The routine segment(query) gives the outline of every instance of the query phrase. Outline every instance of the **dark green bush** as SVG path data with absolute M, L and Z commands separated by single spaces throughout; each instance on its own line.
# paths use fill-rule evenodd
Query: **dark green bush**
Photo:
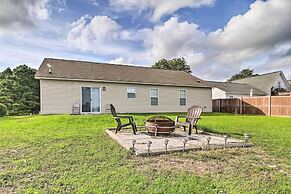
M 0 103 L 0 117 L 2 117 L 6 115 L 7 113 L 7 107 L 3 104 Z
M 13 102 L 13 100 L 9 99 L 5 96 L 1 96 L 0 99 L 0 103 L 5 105 L 6 106 L 8 111 L 11 110 Z

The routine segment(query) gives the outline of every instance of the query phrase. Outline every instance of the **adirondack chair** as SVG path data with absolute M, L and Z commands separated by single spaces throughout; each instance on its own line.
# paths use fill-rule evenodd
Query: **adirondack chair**
M 122 129 L 120 128 L 126 127 L 131 125 L 132 129 L 134 134 L 136 134 L 137 130 L 137 128 L 132 116 L 125 116 L 117 115 L 115 108 L 111 103 L 110 106 L 110 110 L 113 116 L 117 123 L 116 132 L 114 133 L 116 133 Z M 129 120 L 129 122 L 127 123 L 122 123 L 121 119 L 124 118 L 125 118 Z
M 188 134 L 191 135 L 192 133 L 192 129 L 194 128 L 196 129 L 196 133 L 198 133 L 197 127 L 196 125 L 199 119 L 201 119 L 200 116 L 202 112 L 203 109 L 199 106 L 193 106 L 187 109 L 187 116 L 177 116 L 175 120 L 175 126 L 178 127 L 182 126 L 184 129 L 185 132 L 187 126 L 189 130 Z M 186 121 L 184 122 L 180 122 L 179 119 L 180 118 L 186 118 Z

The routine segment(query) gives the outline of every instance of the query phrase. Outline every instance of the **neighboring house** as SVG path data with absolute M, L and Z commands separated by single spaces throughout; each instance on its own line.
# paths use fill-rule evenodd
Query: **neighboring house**
M 277 72 L 273 72 L 259 75 L 252 77 L 241 79 L 233 81 L 233 83 L 238 83 L 247 84 L 258 89 L 259 90 L 266 93 L 268 95 L 272 95 L 276 93 L 290 90 L 290 85 L 287 80 L 282 71 L 275 71 Z
M 172 112 L 185 112 L 187 108 L 193 105 L 198 105 L 202 107 L 205 112 L 211 112 L 212 108 L 211 87 L 205 82 L 187 73 L 180 71 L 154 69 L 147 67 L 142 67 L 123 65 L 119 65 L 69 60 L 45 58 L 36 74 L 36 78 L 40 80 L 41 114 L 71 114 L 73 107 L 80 107 L 80 114 L 95 113 L 103 113 L 107 112 L 110 103 L 114 104 L 118 112 L 127 113 Z
M 238 98 L 242 97 L 259 96 L 263 96 L 267 95 L 266 93 L 259 90 L 254 87 L 250 86 L 251 85 L 237 83 L 227 82 L 219 82 L 209 81 L 208 84 L 212 86 L 212 99 L 217 99 L 222 98 L 220 99 L 229 98 Z

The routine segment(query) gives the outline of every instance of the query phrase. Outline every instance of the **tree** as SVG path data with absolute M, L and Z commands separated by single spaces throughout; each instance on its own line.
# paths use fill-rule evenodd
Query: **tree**
M 255 70 L 250 69 L 246 68 L 248 69 L 242 69 L 239 73 L 232 76 L 229 80 L 230 81 L 232 81 L 245 78 L 256 76 L 258 74 L 253 74 L 253 71 Z
M 162 59 L 156 62 L 155 63 L 152 67 L 152 68 L 157 69 L 173 70 L 178 71 L 184 71 L 188 73 L 192 73 L 190 66 L 189 66 L 186 61 L 183 57 L 181 58 L 174 58 L 169 60 L 165 59 Z
M 34 78 L 36 70 L 25 65 L 20 65 L 12 70 L 8 68 L 1 73 L 0 74 L 0 103 L 6 105 L 9 114 L 24 114 L 35 113 L 39 112 L 40 108 L 40 102 L 39 95 L 40 97 L 39 81 Z
M 9 67 L 7 68 L 2 72 L 0 74 L 0 79 L 8 78 L 8 77 L 12 76 L 12 71 Z

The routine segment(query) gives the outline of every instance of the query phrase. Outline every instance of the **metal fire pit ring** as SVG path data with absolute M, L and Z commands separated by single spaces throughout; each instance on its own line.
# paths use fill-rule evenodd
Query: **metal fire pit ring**
M 170 133 L 174 131 L 175 129 L 175 122 L 171 119 L 169 117 L 163 116 L 155 116 L 146 120 L 145 125 L 146 130 L 150 133 L 154 133 L 156 137 L 159 133 Z

